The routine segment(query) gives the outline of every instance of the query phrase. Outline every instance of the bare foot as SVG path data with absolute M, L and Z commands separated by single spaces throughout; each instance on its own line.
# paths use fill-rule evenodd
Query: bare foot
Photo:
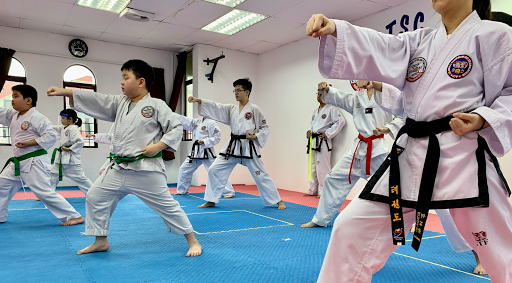
M 302 196 L 314 196 L 314 195 L 307 193 Z
M 92 245 L 91 245 L 77 252 L 77 254 L 84 254 L 98 252 L 102 252 L 107 251 L 110 247 L 110 246 L 106 237 L 101 237 L 105 239 L 103 240 L 98 240 L 98 236 L 96 240 Z
M 61 226 L 71 226 L 84 223 L 85 221 L 86 220 L 82 217 L 77 218 L 71 219 L 63 223 L 61 223 Z
M 301 225 L 301 228 L 307 228 L 318 227 L 322 227 L 318 225 L 311 221 L 311 222 L 306 223 Z
M 228 195 L 224 196 L 224 198 L 233 198 L 236 196 L 232 195 Z
M 33 201 L 39 201 L 41 200 L 37 198 Z
M 472 251 L 475 257 L 475 260 L 477 265 L 474 270 L 473 273 L 475 274 L 484 275 L 488 275 L 487 273 L 481 264 L 480 260 L 477 253 L 474 250 Z
M 215 207 L 216 204 L 213 202 L 206 202 L 205 204 L 197 206 L 199 207 L 197 208 L 204 208 L 211 207 Z
M 282 200 L 278 202 L 278 208 L 279 210 L 283 210 L 287 208 L 286 207 L 283 201 Z
M 321 196 L 320 194 L 315 197 L 319 198 L 321 197 Z
M 192 232 L 192 233 L 186 234 L 185 236 L 187 240 L 189 246 L 189 250 L 186 255 L 186 257 L 194 257 L 198 256 L 202 254 L 202 247 L 199 243 Z

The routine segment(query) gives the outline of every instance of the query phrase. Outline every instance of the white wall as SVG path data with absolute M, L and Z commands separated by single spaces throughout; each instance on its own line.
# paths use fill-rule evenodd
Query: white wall
M 37 110 L 47 117 L 54 123 L 58 123 L 58 115 L 63 108 L 63 102 L 61 98 L 50 98 L 45 95 L 48 87 L 53 85 L 62 87 L 63 73 L 68 66 L 79 63 L 88 67 L 94 72 L 97 80 L 97 91 L 102 93 L 121 94 L 120 83 L 121 79 L 120 68 L 125 61 L 136 58 L 144 60 L 154 67 L 164 68 L 165 72 L 166 94 L 170 96 L 174 71 L 174 54 L 171 52 L 104 42 L 93 40 L 85 40 L 89 47 L 89 54 L 83 59 L 73 58 L 68 50 L 68 43 L 73 37 L 6 27 L 0 27 L 0 46 L 13 49 L 17 51 L 14 55 L 25 66 L 27 74 L 27 83 L 35 87 L 39 92 Z M 82 153 L 82 164 L 86 175 L 93 181 L 97 178 L 99 169 L 108 156 L 109 146 L 99 144 L 99 148 L 83 148 Z M 166 162 L 167 174 L 169 183 L 176 183 L 179 165 L 181 164 L 180 154 L 178 151 L 176 160 Z M 12 148 L 7 146 L 0 146 L 0 160 L 5 160 L 12 156 Z M 111 122 L 98 121 L 98 132 L 107 132 L 110 128 Z M 65 178 L 59 185 L 64 186 L 75 185 Z
M 258 56 L 257 55 L 221 48 L 205 45 L 196 45 L 193 52 L 194 68 L 193 72 L 194 82 L 194 96 L 204 99 L 209 99 L 220 103 L 229 104 L 237 104 L 233 92 L 233 88 L 232 84 L 236 79 L 249 77 L 253 83 L 253 87 L 250 99 L 251 102 L 255 102 L 258 96 L 264 95 L 257 76 L 257 72 Z M 246 167 L 237 165 L 230 176 L 230 181 L 234 184 L 256 184 Z M 212 59 L 220 56 L 223 51 L 226 58 L 220 60 L 214 74 L 214 81 L 212 84 L 204 75 L 211 72 L 212 68 L 212 64 L 208 65 L 202 61 L 208 58 Z M 222 136 L 221 140 L 215 148 L 217 155 L 222 148 L 230 139 L 230 129 L 228 125 L 218 123 L 221 130 Z M 198 184 L 206 184 L 207 176 L 205 169 L 201 166 L 198 172 Z M 269 156 L 270 154 L 265 147 L 262 151 L 262 156 Z M 194 106 L 194 112 L 197 117 L 197 106 Z M 264 115 L 268 112 L 263 109 Z

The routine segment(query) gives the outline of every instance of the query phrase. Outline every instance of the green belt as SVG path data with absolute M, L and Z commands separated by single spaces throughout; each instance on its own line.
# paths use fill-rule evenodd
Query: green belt
M 62 147 L 59 147 L 54 149 L 51 160 L 51 164 L 54 164 L 57 151 L 58 152 L 60 152 L 59 158 L 60 156 L 59 163 L 59 181 L 62 181 L 63 177 L 62 166 L 61 159 L 62 161 Z
M 116 155 L 112 153 L 111 152 L 109 157 L 108 157 L 111 161 L 115 161 L 117 164 L 124 163 L 128 163 L 135 162 L 142 159 L 151 158 L 158 158 L 163 156 L 161 151 L 159 153 L 152 157 L 149 157 L 142 154 L 134 157 L 126 157 L 116 156 Z
M 19 176 L 20 174 L 20 161 L 22 161 L 30 158 L 39 156 L 47 154 L 47 151 L 44 149 L 39 149 L 41 150 L 34 151 L 18 157 L 12 157 L 8 159 L 2 170 L 0 173 L 8 166 L 10 162 L 13 162 L 15 166 L 15 176 Z

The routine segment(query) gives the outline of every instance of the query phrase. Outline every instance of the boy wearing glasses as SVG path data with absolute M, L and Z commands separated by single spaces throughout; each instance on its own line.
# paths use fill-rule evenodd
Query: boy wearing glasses
M 258 106 L 249 103 L 249 98 L 252 88 L 252 84 L 248 78 L 236 80 L 233 84 L 235 97 L 239 104 L 221 104 L 209 100 L 189 97 L 188 101 L 191 103 L 198 102 L 200 106 L 200 115 L 213 120 L 229 125 L 231 129 L 231 139 L 224 147 L 210 168 L 208 175 L 208 179 L 204 198 L 207 202 L 198 208 L 214 207 L 219 201 L 230 174 L 236 165 L 239 163 L 247 167 L 250 171 L 256 183 L 265 206 L 271 206 L 278 203 L 278 209 L 286 209 L 285 205 L 281 199 L 276 187 L 270 176 L 266 171 L 262 162 L 259 148 L 265 146 L 270 130 L 266 121 Z

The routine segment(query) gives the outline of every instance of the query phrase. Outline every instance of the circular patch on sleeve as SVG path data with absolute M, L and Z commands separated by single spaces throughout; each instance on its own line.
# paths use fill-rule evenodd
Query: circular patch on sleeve
M 350 83 L 352 87 L 355 91 L 360 91 L 364 89 L 357 86 L 357 81 L 355 80 L 350 80 Z
M 325 114 L 323 114 L 322 117 L 322 119 L 326 119 L 327 115 Z
M 69 131 L 68 129 L 65 133 L 65 136 L 68 136 L 69 135 Z
M 29 122 L 27 121 L 23 121 L 25 122 L 22 122 L 21 126 L 21 130 L 25 131 L 29 129 Z
M 472 61 L 470 57 L 466 55 L 460 55 L 456 57 L 449 63 L 449 65 L 447 71 L 448 75 L 452 78 L 455 79 L 459 79 L 464 77 L 468 75 L 470 72 L 472 68 Z
M 262 120 L 262 124 L 266 124 L 266 120 L 264 120 L 266 119 Z
M 253 116 L 252 112 L 246 112 L 244 116 L 246 120 L 251 120 Z
M 149 118 L 151 118 L 154 114 L 154 108 L 151 106 L 146 106 L 142 108 L 141 113 L 144 117 Z
M 411 60 L 410 60 L 407 71 L 407 76 L 406 80 L 410 82 L 412 82 L 416 81 L 423 75 L 427 68 L 427 61 L 422 57 L 418 57 Z
M 203 131 L 206 130 L 206 126 L 202 126 L 201 130 Z

